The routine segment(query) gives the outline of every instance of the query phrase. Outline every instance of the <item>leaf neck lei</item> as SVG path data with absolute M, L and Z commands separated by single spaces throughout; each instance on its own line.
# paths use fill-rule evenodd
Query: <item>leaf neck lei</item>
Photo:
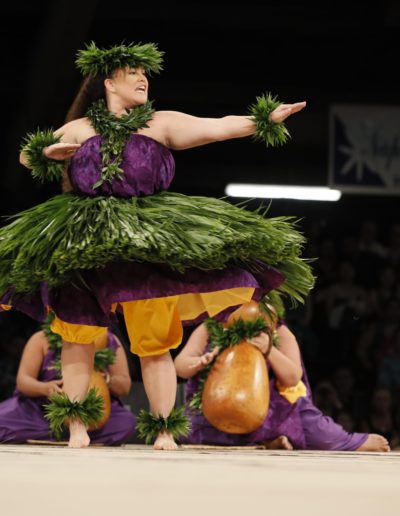
M 131 134 L 141 128 L 148 127 L 147 122 L 151 119 L 154 112 L 151 101 L 128 110 L 127 115 L 119 117 L 108 111 L 104 100 L 102 99 L 93 103 L 88 110 L 86 114 L 96 132 L 102 136 L 103 140 L 100 149 L 102 156 L 102 166 L 101 179 L 93 185 L 93 190 L 99 187 L 105 182 L 112 183 L 115 178 L 119 178 L 123 176 L 123 170 L 120 166 L 122 161 L 122 154 L 126 143 Z

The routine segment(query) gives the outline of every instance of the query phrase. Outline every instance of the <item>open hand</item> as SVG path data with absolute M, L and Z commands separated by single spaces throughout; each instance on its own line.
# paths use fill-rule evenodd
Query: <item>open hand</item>
M 47 382 L 43 382 L 44 388 L 44 394 L 46 397 L 50 397 L 52 395 L 56 393 L 63 393 L 62 389 L 63 381 L 62 379 L 58 380 L 55 380 Z
M 190 369 L 197 368 L 201 366 L 203 368 L 212 362 L 214 359 L 218 354 L 220 348 L 217 346 L 210 352 L 208 352 L 201 356 L 198 361 L 190 366 L 189 367 Z
M 76 144 L 60 142 L 61 143 L 56 143 L 46 147 L 43 149 L 43 153 L 47 158 L 57 160 L 61 160 L 70 159 L 76 152 L 81 146 L 81 144 Z
M 292 104 L 283 104 L 279 105 L 276 109 L 271 112 L 269 116 L 270 121 L 276 123 L 280 123 L 282 122 L 291 115 L 300 111 L 306 106 L 306 102 L 305 101 Z

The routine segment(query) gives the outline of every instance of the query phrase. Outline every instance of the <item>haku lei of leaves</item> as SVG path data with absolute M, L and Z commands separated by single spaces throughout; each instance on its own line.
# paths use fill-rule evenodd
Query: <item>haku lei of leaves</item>
M 217 356 L 214 360 L 227 348 L 238 344 L 246 339 L 250 339 L 264 331 L 269 332 L 269 328 L 265 320 L 261 316 L 253 321 L 245 321 L 239 319 L 229 327 L 225 327 L 214 319 L 210 317 L 204 321 L 209 334 L 209 352 L 218 347 L 219 349 Z M 188 408 L 194 411 L 200 411 L 202 406 L 202 392 L 209 373 L 213 365 L 213 361 L 198 373 L 199 377 L 198 389 L 191 398 L 188 403 Z M 274 331 L 273 334 L 272 345 L 277 346 L 278 342 L 276 338 L 274 339 Z
M 108 111 L 104 100 L 102 99 L 93 103 L 89 108 L 86 114 L 97 134 L 102 135 L 102 141 L 100 149 L 102 156 L 102 166 L 101 179 L 92 186 L 94 190 L 106 182 L 112 183 L 114 179 L 122 177 L 124 172 L 120 165 L 123 158 L 122 154 L 126 143 L 131 134 L 141 128 L 148 127 L 147 122 L 151 119 L 154 112 L 151 100 L 145 103 L 130 109 L 126 115 L 119 117 Z
M 164 52 L 158 50 L 156 43 L 136 43 L 115 45 L 107 49 L 98 48 L 93 41 L 86 45 L 86 48 L 78 51 L 76 60 L 76 64 L 83 76 L 94 76 L 103 74 L 107 76 L 117 69 L 123 68 L 127 66 L 134 67 L 140 66 L 144 68 L 147 73 L 159 73 L 162 69 L 162 65 Z
M 144 439 L 146 444 L 152 444 L 161 430 L 170 432 L 175 440 L 182 436 L 187 436 L 190 430 L 190 425 L 189 418 L 184 413 L 183 407 L 175 407 L 168 417 L 156 416 L 149 412 L 143 409 L 139 412 L 136 426 L 139 438 Z

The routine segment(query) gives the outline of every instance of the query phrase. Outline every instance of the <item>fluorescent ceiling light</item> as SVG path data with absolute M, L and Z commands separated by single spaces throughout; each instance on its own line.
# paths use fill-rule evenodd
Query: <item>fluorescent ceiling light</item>
M 324 201 L 335 201 L 339 200 L 342 194 L 340 190 L 331 189 L 327 187 L 278 185 L 254 184 L 247 184 L 231 183 L 226 186 L 225 193 L 230 196 L 235 197 L 258 198 L 270 198 L 307 200 Z

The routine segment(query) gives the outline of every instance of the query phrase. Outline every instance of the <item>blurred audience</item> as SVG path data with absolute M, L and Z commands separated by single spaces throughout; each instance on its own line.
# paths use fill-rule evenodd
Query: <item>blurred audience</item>
M 323 218 L 309 222 L 304 232 L 308 242 L 304 251 L 305 257 L 314 258 L 313 266 L 316 277 L 315 287 L 304 305 L 287 306 L 287 319 L 300 344 L 313 391 L 314 402 L 324 414 L 332 417 L 348 431 L 371 432 L 382 434 L 389 439 L 392 449 L 400 449 L 400 222 L 394 221 L 382 228 L 372 219 L 344 226 L 333 223 L 329 225 Z M 15 388 L 15 378 L 22 349 L 29 335 L 36 331 L 38 324 L 16 313 L 0 314 L 0 400 L 8 398 Z M 129 356 L 133 380 L 141 380 L 134 357 Z

